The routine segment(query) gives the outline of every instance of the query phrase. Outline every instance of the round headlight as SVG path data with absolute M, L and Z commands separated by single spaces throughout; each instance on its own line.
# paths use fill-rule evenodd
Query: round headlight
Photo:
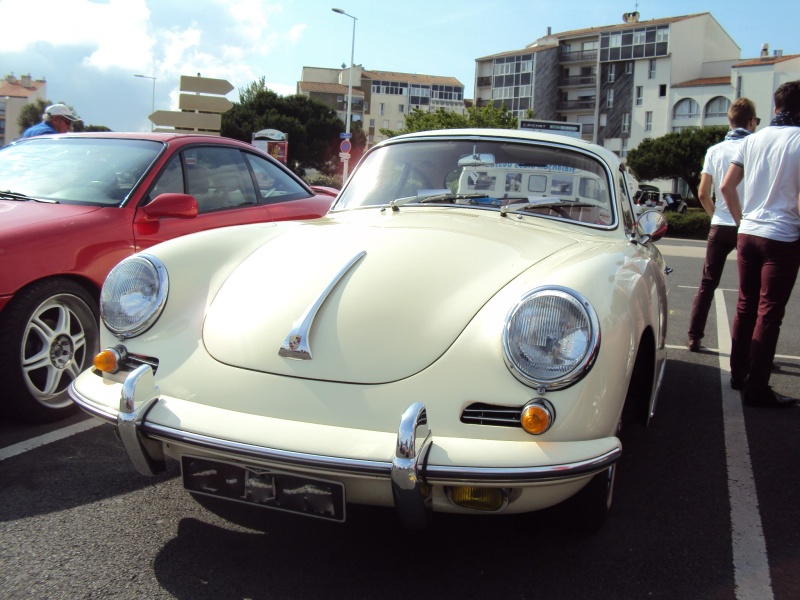
M 151 256 L 138 255 L 124 260 L 114 267 L 105 280 L 101 293 L 100 302 L 101 317 L 105 325 L 112 333 L 121 338 L 133 337 L 146 331 L 158 318 L 165 304 L 168 290 L 168 278 L 166 269 L 161 261 Z
M 573 384 L 585 374 L 594 362 L 600 342 L 599 322 L 592 306 L 577 292 L 564 288 L 554 287 L 534 290 L 528 293 L 510 312 L 507 318 L 503 338 L 506 361 L 513 374 L 524 383 L 533 387 L 543 386 L 549 389 L 558 389 Z

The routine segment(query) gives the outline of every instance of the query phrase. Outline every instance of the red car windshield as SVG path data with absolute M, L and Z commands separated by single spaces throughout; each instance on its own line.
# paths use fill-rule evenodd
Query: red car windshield
M 14 198 L 74 204 L 84 203 L 96 205 L 120 205 L 127 197 L 134 186 L 153 163 L 164 147 L 162 143 L 148 140 L 82 138 L 61 137 L 57 138 L 34 138 L 9 145 L 0 150 L 0 192 Z

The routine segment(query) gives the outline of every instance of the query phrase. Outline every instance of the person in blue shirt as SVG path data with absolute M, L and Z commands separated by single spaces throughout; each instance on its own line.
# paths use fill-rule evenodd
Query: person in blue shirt
M 45 109 L 41 122 L 26 129 L 20 137 L 27 138 L 41 135 L 52 134 L 66 133 L 72 130 L 74 122 L 80 120 L 66 104 L 53 104 Z

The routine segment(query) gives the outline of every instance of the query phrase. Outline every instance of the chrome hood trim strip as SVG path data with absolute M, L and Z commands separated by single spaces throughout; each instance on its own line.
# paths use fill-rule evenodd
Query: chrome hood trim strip
M 297 321 L 295 321 L 290 331 L 287 335 L 279 351 L 280 356 L 288 358 L 304 360 L 312 360 L 312 355 L 309 340 L 309 333 L 315 316 L 336 285 L 342 278 L 367 252 L 362 250 L 349 260 L 345 266 L 333 278 L 315 301 L 311 303 Z

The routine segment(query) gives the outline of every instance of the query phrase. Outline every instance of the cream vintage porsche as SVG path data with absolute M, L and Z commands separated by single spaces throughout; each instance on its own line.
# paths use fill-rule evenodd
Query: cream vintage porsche
M 200 500 L 210 497 L 343 522 L 350 504 L 392 507 L 405 526 L 423 528 L 434 513 L 511 514 L 535 511 L 569 500 L 576 523 L 592 528 L 601 526 L 611 505 L 622 423 L 651 421 L 664 371 L 667 315 L 666 265 L 654 242 L 666 233 L 666 219 L 654 210 L 636 217 L 630 194 L 631 180 L 616 155 L 598 146 L 563 136 L 518 131 L 469 129 L 407 134 L 380 143 L 366 152 L 327 215 L 317 220 L 256 224 L 203 232 L 159 244 L 120 262 L 108 276 L 101 291 L 101 353 L 70 387 L 71 398 L 89 413 L 114 425 L 135 468 L 144 475 L 162 472 L 168 459 L 180 462 L 185 489 Z

